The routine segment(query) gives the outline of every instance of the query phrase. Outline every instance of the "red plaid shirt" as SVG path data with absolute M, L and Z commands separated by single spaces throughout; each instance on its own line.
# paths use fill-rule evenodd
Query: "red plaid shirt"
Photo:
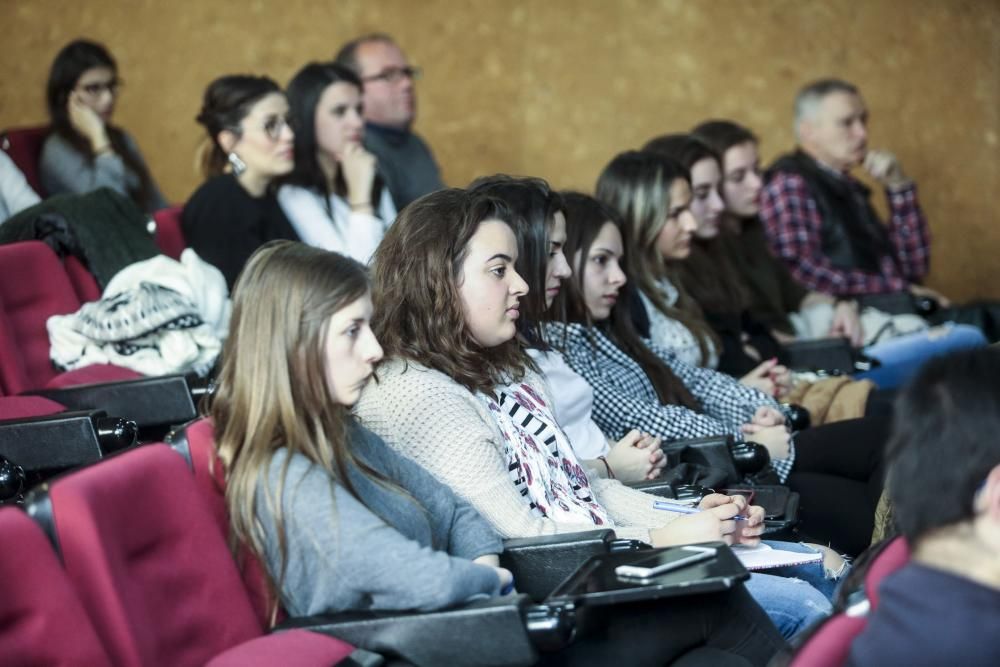
M 787 172 L 776 172 L 761 191 L 760 217 L 765 226 L 772 250 L 776 255 L 787 263 L 794 277 L 811 290 L 839 296 L 853 296 L 901 291 L 925 276 L 929 268 L 930 252 L 930 234 L 927 222 L 917 201 L 915 184 L 893 193 L 887 192 L 891 214 L 889 237 L 896 254 L 895 261 L 888 255 L 881 258 L 879 274 L 855 269 L 846 270 L 834 267 L 822 252 L 820 233 L 822 220 L 815 200 L 801 176 Z M 848 175 L 843 175 L 853 186 L 861 187 L 860 183 Z

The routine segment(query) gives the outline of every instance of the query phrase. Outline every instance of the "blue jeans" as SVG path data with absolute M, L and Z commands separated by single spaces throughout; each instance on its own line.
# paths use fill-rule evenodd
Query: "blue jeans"
M 981 330 L 970 325 L 948 323 L 931 328 L 926 331 L 905 335 L 876 344 L 865 349 L 865 353 L 881 362 L 881 367 L 854 375 L 855 379 L 870 379 L 881 389 L 892 389 L 902 385 L 919 370 L 921 364 L 931 358 L 962 349 L 979 347 L 987 344 L 987 340 Z
M 846 573 L 847 567 L 835 578 L 826 577 L 822 562 L 810 564 L 784 567 L 754 572 L 746 583 L 746 588 L 771 619 L 786 640 L 832 613 L 831 600 L 839 579 Z M 812 548 L 799 543 L 770 541 L 764 540 L 765 543 L 777 549 L 799 552 L 815 552 Z

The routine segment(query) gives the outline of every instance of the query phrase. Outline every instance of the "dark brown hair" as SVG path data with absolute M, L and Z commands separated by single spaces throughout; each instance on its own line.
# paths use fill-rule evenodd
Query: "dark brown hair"
M 82 75 L 89 69 L 101 67 L 111 69 L 117 82 L 118 71 L 116 62 L 110 53 L 102 44 L 84 39 L 78 39 L 66 45 L 57 55 L 52 64 L 46 88 L 46 97 L 52 132 L 60 136 L 91 163 L 96 157 L 90 142 L 76 130 L 69 117 L 69 100 Z M 109 122 L 106 126 L 107 135 L 114 152 L 120 157 L 128 168 L 139 177 L 139 188 L 129 192 L 130 197 L 144 210 L 150 210 L 153 206 L 153 188 L 151 176 L 141 159 L 133 153 L 123 130 Z
M 563 251 L 575 263 L 574 276 L 560 292 L 553 307 L 561 300 L 567 320 L 599 328 L 624 352 L 640 365 L 653 386 L 661 403 L 679 405 L 701 412 L 701 406 L 683 383 L 659 357 L 649 349 L 635 329 L 631 317 L 630 306 L 638 296 L 629 282 L 623 287 L 622 296 L 615 304 L 607 321 L 595 324 L 591 320 L 584 299 L 584 275 L 591 246 L 605 224 L 611 221 L 621 232 L 622 223 L 619 215 L 613 208 L 585 194 L 566 191 L 563 195 L 567 227 L 567 241 Z M 560 342 L 556 339 L 552 344 L 558 348 Z
M 514 217 L 504 202 L 496 198 L 456 189 L 446 189 L 426 195 L 408 205 L 387 232 L 373 257 L 373 292 L 374 314 L 372 328 L 388 357 L 400 357 L 439 371 L 473 392 L 491 393 L 496 386 L 521 379 L 532 363 L 516 339 L 486 349 L 476 343 L 466 325 L 459 288 L 468 243 L 484 220 L 498 220 L 509 224 Z

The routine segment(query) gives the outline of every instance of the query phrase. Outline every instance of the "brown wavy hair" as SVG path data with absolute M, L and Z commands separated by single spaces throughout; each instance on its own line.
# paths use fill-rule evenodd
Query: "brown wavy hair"
M 472 392 L 492 393 L 495 386 L 522 379 L 526 369 L 535 367 L 516 338 L 495 347 L 485 348 L 476 343 L 467 327 L 459 291 L 463 265 L 469 241 L 484 221 L 497 220 L 510 225 L 515 216 L 501 199 L 458 189 L 446 189 L 426 195 L 408 205 L 387 232 L 373 257 L 373 330 L 388 358 L 396 357 L 415 362 L 443 373 Z

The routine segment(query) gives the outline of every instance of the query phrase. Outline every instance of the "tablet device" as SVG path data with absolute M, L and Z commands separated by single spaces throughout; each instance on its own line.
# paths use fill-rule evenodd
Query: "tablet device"
M 715 556 L 666 571 L 646 579 L 624 578 L 615 573 L 618 566 L 635 566 L 662 552 L 680 549 L 675 547 L 603 554 L 589 558 L 546 598 L 546 602 L 554 604 L 581 603 L 589 605 L 615 604 L 627 601 L 637 601 L 727 590 L 749 577 L 749 573 L 728 546 L 720 541 L 696 545 L 715 549 Z M 684 549 L 681 554 L 691 555 Z

